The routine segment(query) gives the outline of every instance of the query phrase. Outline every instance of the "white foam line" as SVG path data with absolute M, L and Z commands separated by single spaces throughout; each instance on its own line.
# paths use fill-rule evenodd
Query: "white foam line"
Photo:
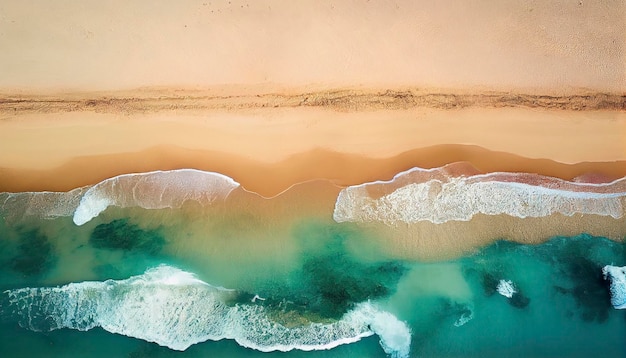
M 468 185 L 486 185 L 494 183 L 501 184 L 506 186 L 517 187 L 525 191 L 535 191 L 544 194 L 567 197 L 568 198 L 579 198 L 583 199 L 592 198 L 597 198 L 601 199 L 606 198 L 616 198 L 626 196 L 626 192 L 604 193 L 599 193 L 584 191 L 577 191 L 562 189 L 549 188 L 538 185 L 533 185 L 525 183 L 496 181 L 491 181 L 489 182 L 481 182 L 471 183 Z
M 0 216 L 9 221 L 18 220 L 27 216 L 32 216 L 44 219 L 67 216 L 71 216 L 78 205 L 83 193 L 87 191 L 90 186 L 83 186 L 67 192 L 56 192 L 52 191 L 34 192 L 0 193 L 0 200 L 2 200 L 0 207 Z
M 492 172 L 467 176 L 463 175 L 456 177 L 444 172 L 441 173 L 445 176 L 451 178 L 482 179 L 484 178 L 489 179 L 496 176 L 501 175 L 513 176 L 518 175 L 535 175 L 538 177 L 550 179 L 556 182 L 583 187 L 587 186 L 594 187 L 602 187 L 614 185 L 624 181 L 626 181 L 626 177 L 616 179 L 610 182 L 604 183 L 590 183 L 569 181 L 556 177 L 541 175 L 541 174 L 521 172 Z M 396 174 L 390 180 L 379 180 L 352 185 L 351 185 L 346 188 L 353 188 L 366 187 L 370 185 L 383 184 L 393 184 L 397 179 L 414 172 L 418 172 L 429 173 L 441 171 L 445 166 L 427 169 L 418 167 L 414 167 Z M 506 183 L 508 182 L 495 179 L 490 181 Z
M 509 175 L 513 176 L 526 174 L 535 175 L 538 177 L 545 178 L 549 179 L 556 183 L 561 183 L 579 187 L 606 187 L 618 184 L 626 180 L 626 178 L 620 178 L 607 183 L 595 183 L 577 182 L 565 180 L 560 178 L 530 173 L 520 173 L 498 172 L 492 172 L 494 173 L 478 174 L 473 176 L 469 176 L 466 178 L 471 179 L 477 178 L 480 179 L 485 178 L 489 179 L 490 176 L 503 175 Z M 494 178 L 493 182 L 513 183 L 514 182 L 502 181 L 495 179 Z M 536 186 L 541 187 L 541 185 L 534 185 L 523 183 L 516 182 L 519 184 L 524 184 L 532 186 Z
M 94 186 L 111 180 L 128 177 L 141 177 L 148 176 L 156 174 L 165 174 L 181 172 L 192 172 L 200 174 L 207 174 L 217 176 L 230 182 L 235 186 L 239 186 L 240 184 L 230 177 L 220 173 L 216 172 L 197 170 L 199 169 L 188 168 L 190 169 L 159 170 L 146 172 L 138 172 L 121 174 L 104 180 L 94 185 Z
M 195 200 L 205 205 L 202 199 L 206 199 L 209 203 L 217 199 L 224 199 L 229 196 L 232 191 L 241 185 L 229 177 L 219 173 L 202 171 L 194 169 L 180 169 L 168 171 L 155 171 L 143 173 L 125 174 L 107 179 L 89 188 L 82 197 L 79 204 L 74 213 L 73 220 L 76 225 L 82 225 L 89 221 L 110 206 L 118 206 L 122 207 L 137 206 L 149 209 L 155 209 L 171 207 L 179 207 L 187 200 Z M 169 202 L 165 202 L 157 198 L 144 197 L 138 192 L 144 187 L 149 190 L 153 188 L 158 189 L 161 199 L 169 189 L 177 189 L 181 192 L 170 195 Z M 128 194 L 132 195 L 132 201 L 127 198 Z M 183 181 L 190 180 L 194 186 Z M 210 180 L 217 181 L 211 184 Z M 209 184 L 215 187 L 209 188 Z
M 20 196 L 35 195 L 61 195 L 70 193 L 76 191 L 85 190 L 90 188 L 94 185 L 87 185 L 85 186 L 79 187 L 72 189 L 68 191 L 36 191 L 14 192 L 0 192 L 0 196 L 6 196 L 5 203 L 4 201 L 3 206 L 9 199 Z
M 512 181 L 488 180 L 477 180 L 477 176 L 448 177 L 444 179 L 433 179 L 406 184 L 379 198 L 373 200 L 365 190 L 370 184 L 364 184 L 348 187 L 341 191 L 335 203 L 333 218 L 338 222 L 350 221 L 355 222 L 381 221 L 386 223 L 428 221 L 439 224 L 449 221 L 466 221 L 480 213 L 491 215 L 505 214 L 521 218 L 530 217 L 540 217 L 554 213 L 559 213 L 570 216 L 577 214 L 592 214 L 609 216 L 618 219 L 624 216 L 623 201 L 626 197 L 626 192 L 602 193 L 554 188 Z M 489 178 L 489 175 L 481 175 L 482 178 Z M 415 171 L 414 169 L 400 175 Z M 394 180 L 399 179 L 397 174 Z
M 50 288 L 24 288 L 5 291 L 9 304 L 6 308 L 17 315 L 18 322 L 21 326 L 35 331 L 67 328 L 85 331 L 99 326 L 110 332 L 141 339 L 182 351 L 195 344 L 209 340 L 233 339 L 242 346 L 265 352 L 300 350 L 306 351 L 331 349 L 340 345 L 354 343 L 365 337 L 377 334 L 384 351 L 394 357 L 403 358 L 409 356 L 411 336 L 408 326 L 391 314 L 378 308 L 370 302 L 359 303 L 339 320 L 328 323 L 310 323 L 289 328 L 271 318 L 272 314 L 265 306 L 250 304 L 227 305 L 225 300 L 232 294 L 216 288 L 200 280 L 190 273 L 164 265 L 147 271 L 142 275 L 123 280 L 91 281 Z
M 381 184 L 391 184 L 393 183 L 402 176 L 409 174 L 413 172 L 435 172 L 441 170 L 442 167 L 427 169 L 422 168 L 418 167 L 414 167 L 407 170 L 398 173 L 394 175 L 394 177 L 388 180 L 378 180 L 370 182 L 366 182 L 359 184 L 351 185 L 345 188 L 355 188 L 366 187 L 370 185 Z

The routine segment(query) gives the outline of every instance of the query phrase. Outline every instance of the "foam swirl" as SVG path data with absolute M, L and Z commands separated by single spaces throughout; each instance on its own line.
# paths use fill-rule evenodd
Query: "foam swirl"
M 148 209 L 178 208 L 187 200 L 196 201 L 203 205 L 208 205 L 217 200 L 222 200 L 228 196 L 233 189 L 240 185 L 231 178 L 221 174 L 190 169 L 182 169 L 170 171 L 160 171 L 122 175 L 105 180 L 91 187 L 82 197 L 78 206 L 73 214 L 73 220 L 76 225 L 82 225 L 94 218 L 109 206 L 128 207 L 136 206 Z
M 191 274 L 173 267 L 162 265 L 138 276 L 116 281 L 71 283 L 62 287 L 44 288 L 25 288 L 5 291 L 6 307 L 2 311 L 16 317 L 21 326 L 34 331 L 46 331 L 67 328 L 86 331 L 98 326 L 110 332 L 138 338 L 181 351 L 194 344 L 209 340 L 233 339 L 242 346 L 262 351 L 323 350 L 358 341 L 362 338 L 375 334 L 379 335 L 382 348 L 393 357 L 408 357 L 411 338 L 408 327 L 388 312 L 382 311 L 369 302 L 361 303 L 338 320 L 330 323 L 312 323 L 287 327 L 272 319 L 268 307 L 256 304 L 227 305 L 228 298 L 234 295 L 235 291 L 212 286 L 198 279 Z
M 452 175 L 448 167 L 429 170 L 416 168 L 398 175 L 388 182 L 374 182 L 348 187 L 342 190 L 337 199 L 333 216 L 336 222 L 383 222 L 389 225 L 427 221 L 438 224 L 450 221 L 468 221 L 476 214 L 496 215 L 503 214 L 520 218 L 533 217 L 542 217 L 557 213 L 569 216 L 576 214 L 592 214 L 617 218 L 623 217 L 626 203 L 626 178 L 607 184 L 577 183 L 531 174 L 497 173 L 463 176 Z

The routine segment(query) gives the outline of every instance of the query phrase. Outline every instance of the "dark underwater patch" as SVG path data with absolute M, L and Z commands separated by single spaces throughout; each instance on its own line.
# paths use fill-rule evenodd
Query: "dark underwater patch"
M 103 249 L 122 250 L 132 252 L 140 252 L 152 255 L 158 254 L 162 249 L 166 241 L 160 233 L 156 230 L 145 230 L 136 225 L 131 223 L 126 219 L 118 219 L 108 223 L 97 225 L 91 234 L 89 241 L 94 247 Z
M 497 293 L 497 288 L 500 282 L 500 278 L 499 280 L 494 273 L 487 271 L 480 271 L 481 280 L 484 293 L 487 297 L 490 297 Z M 513 294 L 509 299 L 507 296 L 507 301 L 511 306 L 522 309 L 527 307 L 530 303 L 530 298 L 525 295 L 518 285 L 514 285 L 517 292 Z
M 137 342 L 137 348 L 129 353 L 127 356 L 129 358 L 140 358 L 160 356 L 175 356 L 177 352 L 173 352 L 166 347 L 159 346 L 158 344 L 144 341 Z
M 601 323 L 607 320 L 611 309 L 609 285 L 602 275 L 601 270 L 604 265 L 596 263 L 584 257 L 579 257 L 568 258 L 568 262 L 564 264 L 566 274 L 574 283 L 573 287 L 569 288 L 556 285 L 555 289 L 558 293 L 571 295 L 575 300 L 579 308 L 581 309 L 580 316 L 584 321 L 589 322 L 596 321 Z
M 347 247 L 347 242 L 358 238 L 359 233 L 344 226 L 330 226 L 321 224 L 307 228 L 315 230 L 314 235 L 309 231 L 306 235 L 302 235 L 302 240 L 310 240 L 302 243 L 307 250 L 303 250 L 302 267 L 296 278 L 299 282 L 299 287 L 290 294 L 287 300 L 295 309 L 324 318 L 339 318 L 357 303 L 391 294 L 401 276 L 405 273 L 406 269 L 401 262 L 363 262 L 350 253 Z
M 487 297 L 494 295 L 497 291 L 496 289 L 499 282 L 499 280 L 493 275 L 487 272 L 483 272 L 482 275 L 482 284 L 484 292 Z
M 397 281 L 404 272 L 404 268 L 399 263 L 389 262 L 368 265 L 354 261 L 340 254 L 315 257 L 304 262 L 303 269 L 303 275 L 316 299 L 311 302 L 309 309 L 326 317 L 339 317 L 355 304 L 363 301 L 388 295 Z
M 55 260 L 53 248 L 46 235 L 35 229 L 19 232 L 19 242 L 17 246 L 17 253 L 10 261 L 10 267 L 15 271 L 27 276 L 34 276 L 39 275 L 50 269 L 53 265 Z
M 626 246 L 622 243 L 615 242 L 602 237 L 596 237 L 586 234 L 582 234 L 572 237 L 555 237 L 542 244 L 536 245 L 525 245 L 504 241 L 499 241 L 485 248 L 475 255 L 465 260 L 465 275 L 470 280 L 479 280 L 487 297 L 496 293 L 496 289 L 499 279 L 504 278 L 511 279 L 515 284 L 516 280 L 510 273 L 508 260 L 526 255 L 548 263 L 553 271 L 551 280 L 555 282 L 554 287 L 556 293 L 573 297 L 578 307 L 578 313 L 581 319 L 587 322 L 597 322 L 601 323 L 607 320 L 612 309 L 610 302 L 610 293 L 607 281 L 603 278 L 601 270 L 604 265 L 611 264 L 622 265 L 626 263 Z M 531 301 L 517 285 L 518 293 L 508 300 L 512 306 L 519 308 L 525 308 Z
M 558 274 L 570 281 L 555 285 L 556 293 L 569 295 L 575 300 L 580 310 L 580 318 L 587 322 L 596 322 L 601 323 L 606 321 L 612 308 L 610 301 L 609 283 L 602 277 L 602 267 L 611 263 L 623 265 L 626 261 L 626 250 L 624 244 L 615 242 L 602 237 L 596 237 L 586 234 L 582 234 L 574 237 L 558 237 L 551 240 L 543 249 L 550 249 L 554 252 L 549 257 L 547 251 L 543 255 L 557 267 Z
M 434 316 L 438 321 L 449 323 L 450 320 L 453 320 L 455 326 L 461 326 L 470 321 L 473 317 L 473 311 L 468 305 L 459 303 L 443 297 L 436 298 L 437 303 L 434 310 Z
M 508 298 L 508 302 L 514 307 L 522 309 L 527 307 L 528 306 L 530 302 L 530 298 L 527 297 L 523 292 L 519 291 L 518 292 L 514 294 L 511 298 Z
M 511 263 L 509 258 L 524 255 L 532 254 L 532 247 L 514 242 L 499 240 L 488 246 L 475 255 L 462 260 L 464 267 L 463 271 L 465 278 L 470 281 L 479 282 L 486 297 L 490 297 L 498 293 L 497 288 L 501 279 L 512 280 L 517 291 L 511 298 L 506 297 L 507 302 L 513 307 L 521 309 L 525 308 L 530 304 L 531 300 L 519 285 L 517 280 L 510 267 Z

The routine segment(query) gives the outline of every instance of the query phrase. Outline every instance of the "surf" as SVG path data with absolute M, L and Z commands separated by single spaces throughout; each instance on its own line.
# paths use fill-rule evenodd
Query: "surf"
M 426 221 L 436 224 L 441 224 L 451 221 L 469 221 L 477 214 L 492 215 L 506 215 L 518 218 L 538 218 L 556 214 L 571 216 L 578 214 L 588 214 L 611 217 L 617 219 L 624 217 L 624 207 L 626 203 L 626 180 L 622 179 L 610 183 L 600 184 L 570 182 L 555 178 L 525 173 L 495 173 L 471 175 L 459 175 L 455 172 L 463 170 L 460 164 L 428 170 L 416 168 L 398 174 L 391 181 L 379 181 L 347 187 L 340 192 L 336 202 L 333 217 L 336 222 L 382 222 L 388 225 Z
M 353 343 L 373 335 L 378 335 L 382 349 L 392 357 L 409 357 L 411 334 L 407 325 L 388 312 L 381 310 L 372 301 L 361 302 L 335 321 L 282 324 L 272 318 L 281 312 L 275 312 L 263 305 L 261 300 L 248 303 L 233 303 L 237 295 L 236 290 L 213 286 L 197 278 L 193 274 L 171 266 L 162 265 L 148 270 L 143 274 L 123 280 L 90 281 L 70 284 L 58 287 L 19 288 L 5 291 L 3 312 L 17 320 L 21 327 L 34 331 L 50 331 L 66 328 L 85 331 L 100 327 L 109 332 L 153 342 L 174 350 L 184 351 L 191 346 L 202 342 L 229 339 L 236 341 L 240 346 L 264 352 L 300 350 L 304 351 L 332 349 L 340 345 Z

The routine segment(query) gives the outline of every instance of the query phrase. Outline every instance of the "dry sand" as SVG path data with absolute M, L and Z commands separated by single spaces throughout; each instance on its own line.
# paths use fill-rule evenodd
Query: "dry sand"
M 0 70 L 0 88 L 95 90 L 130 89 L 143 86 L 203 86 L 238 84 L 272 84 L 280 86 L 322 85 L 330 88 L 360 85 L 393 88 L 399 85 L 434 87 L 472 88 L 477 86 L 508 91 L 514 88 L 560 91 L 566 88 L 585 88 L 597 91 L 623 92 L 626 88 L 626 4 L 621 0 L 543 1 L 417 1 L 413 0 L 359 1 L 306 0 L 294 2 L 275 0 L 204 0 L 155 3 L 147 0 L 80 1 L 65 0 L 50 2 L 29 0 L 0 2 Z

